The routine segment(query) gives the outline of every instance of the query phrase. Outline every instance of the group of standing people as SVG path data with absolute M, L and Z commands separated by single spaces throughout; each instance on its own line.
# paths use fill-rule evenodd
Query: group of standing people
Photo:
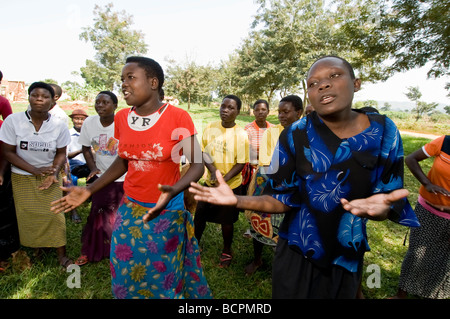
M 235 124 L 242 104 L 236 95 L 225 95 L 220 106 L 220 120 L 205 127 L 200 144 L 196 137 L 197 131 L 188 113 L 160 100 L 165 73 L 156 61 L 142 57 L 128 57 L 122 71 L 122 93 L 129 108 L 114 113 L 118 101 L 109 93 L 101 92 L 96 99 L 97 118 L 88 117 L 83 124 L 79 140 L 91 175 L 96 174 L 95 180 L 84 186 L 62 187 L 59 174 L 66 158 L 66 148 L 70 141 L 69 131 L 47 114 L 55 92 L 46 83 L 34 83 L 30 88 L 30 111 L 11 116 L 0 131 L 3 153 L 12 166 L 13 189 L 27 190 L 14 195 L 19 227 L 29 227 L 22 217 L 32 198 L 48 205 L 40 210 L 39 223 L 34 225 L 31 242 L 57 248 L 60 263 L 66 266 L 64 214 L 72 211 L 92 197 L 92 209 L 89 217 L 98 215 L 90 225 L 111 224 L 109 239 L 103 248 L 95 247 L 96 251 L 108 251 L 112 280 L 111 287 L 114 298 L 212 298 L 201 264 L 199 243 L 207 222 L 221 223 L 223 243 L 219 266 L 226 267 L 232 262 L 233 225 L 244 210 L 252 228 L 254 259 L 245 271 L 251 275 L 261 264 L 261 251 L 264 244 L 276 246 L 272 271 L 273 298 L 356 298 L 361 279 L 364 254 L 369 248 L 366 230 L 366 220 L 390 220 L 420 231 L 426 222 L 420 215 L 421 208 L 444 220 L 448 211 L 448 185 L 441 185 L 440 171 L 448 166 L 447 137 L 413 154 L 408 166 L 425 187 L 414 213 L 407 199 L 408 191 L 403 188 L 403 148 L 399 131 L 390 119 L 380 114 L 352 109 L 353 94 L 359 90 L 361 84 L 347 60 L 329 55 L 313 63 L 307 75 L 308 96 L 313 111 L 301 119 L 303 107 L 300 97 L 292 96 L 283 97 L 278 106 L 279 126 L 267 123 L 268 103 L 261 100 L 254 104 L 255 120 L 244 129 Z M 419 248 L 410 247 L 403 266 L 399 295 L 415 292 L 407 275 L 414 267 Z M 442 154 L 441 168 L 427 177 L 417 168 L 416 161 Z M 89 121 L 100 131 L 114 122 L 114 133 L 96 140 L 83 135 Z M 97 159 L 93 162 L 90 153 L 96 147 L 117 156 L 101 170 Z M 198 202 L 194 215 L 185 209 L 183 195 L 188 187 Z M 435 278 L 440 285 L 434 296 L 449 297 L 448 279 Z M 24 150 L 36 148 L 45 155 L 36 162 L 26 157 Z M 180 177 L 180 157 L 185 156 L 190 165 L 186 173 Z M 58 231 L 48 237 L 48 228 L 40 232 L 38 225 L 55 224 Z M 449 271 L 448 253 L 445 262 L 440 262 L 434 272 Z M 85 227 L 87 242 L 94 242 L 95 228 Z M 113 213 L 114 217 L 100 213 L 108 202 Z M 96 260 L 88 250 L 81 249 L 86 261 Z M 441 226 L 443 236 L 448 239 L 448 226 Z M 206 169 L 205 185 L 197 184 Z M 449 247 L 449 239 L 439 249 Z M 271 227 L 258 228 L 263 223 Z
M 28 87 L 29 105 L 25 112 L 11 114 L 2 125 L 0 136 L 2 143 L 2 194 L 8 215 L 16 217 L 16 223 L 2 221 L 2 230 L 5 225 L 12 225 L 7 229 L 16 229 L 17 238 L 13 249 L 2 249 L 2 260 L 10 256 L 21 246 L 34 248 L 36 257 L 40 257 L 42 250 L 55 247 L 59 263 L 65 268 L 74 262 L 66 255 L 66 219 L 64 215 L 51 213 L 50 204 L 63 196 L 61 187 L 65 178 L 70 181 L 80 175 L 78 171 L 86 157 L 90 172 L 81 176 L 89 178 L 102 173 L 117 154 L 117 140 L 114 140 L 114 112 L 117 107 L 117 98 L 112 92 L 101 92 L 97 97 L 95 107 L 99 115 L 90 117 L 83 126 L 83 122 L 88 117 L 85 111 L 75 110 L 71 116 L 75 131 L 81 132 L 81 127 L 86 127 L 82 131 L 80 143 L 84 146 L 82 150 L 66 149 L 78 143 L 78 136 L 68 129 L 69 117 L 56 103 L 62 92 L 59 86 L 42 82 L 35 82 Z M 82 255 L 77 262 L 97 261 L 109 257 L 109 243 L 111 235 L 115 209 L 121 199 L 115 189 L 112 193 L 117 197 L 107 197 L 111 192 L 103 193 L 101 197 L 93 197 L 92 202 L 92 209 L 84 229 L 82 239 Z M 11 233 L 8 237 L 2 233 L 2 241 L 12 237 Z M 72 166 L 69 170 L 65 171 L 66 166 Z M 79 154 L 83 156 L 73 161 Z M 8 181 L 11 175 L 11 186 Z M 98 146 L 95 150 L 94 143 Z M 74 210 L 75 216 L 79 217 Z
M 277 236 L 277 245 L 272 268 L 273 298 L 356 298 L 360 286 L 364 254 L 369 248 L 366 230 L 367 219 L 380 220 L 388 219 L 419 231 L 424 228 L 406 198 L 408 191 L 403 188 L 403 150 L 401 137 L 394 123 L 388 118 L 375 112 L 352 109 L 353 94 L 359 90 L 361 83 L 355 76 L 350 63 L 338 57 L 329 56 L 317 60 L 310 68 L 307 79 L 308 97 L 314 112 L 289 126 L 281 132 L 267 171 L 268 179 L 260 193 L 252 196 L 238 195 L 228 186 L 220 171 L 216 171 L 216 187 L 207 187 L 192 182 L 189 190 L 195 194 L 195 199 L 217 205 L 260 213 L 259 221 L 267 215 L 284 214 Z M 442 223 L 439 249 L 445 247 L 436 266 L 433 283 L 428 283 L 427 291 L 438 290 L 441 297 L 449 298 L 448 279 L 449 268 L 448 239 L 449 229 Z M 411 283 L 415 275 L 411 270 L 417 266 L 413 255 L 409 269 L 408 257 L 404 263 L 403 270 Z M 424 271 L 433 261 L 428 258 L 417 270 L 423 278 L 421 285 L 429 276 L 429 271 Z M 398 297 L 405 296 L 406 280 L 402 280 Z M 447 201 L 438 205 L 443 213 L 448 210 Z M 419 179 L 427 188 L 431 187 L 426 179 Z M 448 193 L 438 190 L 444 199 Z M 409 288 L 409 292 L 414 294 L 420 291 Z M 251 268 L 256 268 L 258 263 L 256 258 Z M 432 296 L 418 294 L 424 297 Z M 448 171 L 448 157 L 446 165 Z

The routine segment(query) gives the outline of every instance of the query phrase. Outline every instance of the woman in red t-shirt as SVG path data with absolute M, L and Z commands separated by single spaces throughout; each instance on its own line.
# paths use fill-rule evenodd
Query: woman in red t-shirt
M 199 180 L 204 171 L 201 148 L 195 136 L 196 130 L 188 113 L 167 103 L 162 103 L 159 96 L 164 80 L 163 70 L 156 61 L 143 57 L 129 57 L 122 71 L 122 90 L 127 104 L 133 107 L 117 112 L 115 119 L 115 138 L 119 140 L 119 156 L 105 173 L 90 185 L 84 188 L 80 187 L 64 188 L 68 195 L 53 203 L 55 212 L 66 212 L 75 208 L 96 192 L 127 172 L 124 183 L 124 201 L 118 210 L 111 240 L 110 262 L 112 275 L 112 292 L 115 298 L 211 298 L 211 293 L 201 268 L 198 243 L 194 236 L 193 217 L 184 207 L 183 192 L 188 186 L 190 182 Z M 191 168 L 180 178 L 180 156 L 184 154 L 189 161 Z

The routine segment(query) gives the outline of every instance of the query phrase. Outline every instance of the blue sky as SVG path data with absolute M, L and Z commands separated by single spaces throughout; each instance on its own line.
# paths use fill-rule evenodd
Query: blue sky
M 124 10 L 134 18 L 133 28 L 143 32 L 149 49 L 148 55 L 164 65 L 166 58 L 172 58 L 181 63 L 189 59 L 201 64 L 217 64 L 238 48 L 248 33 L 258 6 L 251 0 L 167 0 L 163 1 L 107 0 L 87 1 L 17 0 L 2 3 L 0 66 L 6 80 L 23 80 L 30 82 L 50 78 L 63 82 L 67 80 L 80 80 L 71 74 L 84 66 L 86 59 L 93 59 L 95 53 L 90 44 L 78 39 L 82 28 L 93 24 L 93 11 L 95 4 L 102 6 L 110 2 L 114 2 L 114 10 Z M 386 82 L 377 84 L 363 84 L 363 89 L 354 96 L 356 100 L 372 99 L 386 101 L 408 101 L 404 94 L 408 86 L 419 86 L 423 94 L 422 100 L 429 102 L 437 102 L 450 105 L 450 99 L 446 97 L 445 85 L 450 79 L 426 80 L 426 68 L 399 74 Z

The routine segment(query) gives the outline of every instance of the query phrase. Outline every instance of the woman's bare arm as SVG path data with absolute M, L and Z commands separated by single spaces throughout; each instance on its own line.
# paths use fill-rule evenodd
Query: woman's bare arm
M 245 209 L 270 213 L 286 213 L 291 208 L 271 196 L 267 195 L 257 196 L 239 196 L 234 194 L 232 189 L 227 185 L 220 171 L 216 171 L 217 187 L 205 187 L 197 183 L 191 183 L 190 192 L 194 194 L 194 199 L 211 203 L 216 205 L 235 206 L 240 209 Z

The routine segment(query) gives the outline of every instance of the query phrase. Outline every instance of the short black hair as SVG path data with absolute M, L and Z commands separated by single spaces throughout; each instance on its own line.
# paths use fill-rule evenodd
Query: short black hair
M 356 78 L 353 67 L 352 66 L 347 60 L 341 57 L 334 55 L 327 55 L 319 58 L 310 66 L 310 70 L 314 64 L 323 59 L 330 58 L 336 58 L 342 61 L 347 68 L 350 74 L 351 78 L 352 79 L 354 80 Z
M 162 68 L 159 63 L 154 60 L 150 58 L 139 56 L 131 56 L 126 59 L 126 63 L 136 63 L 142 68 L 145 70 L 148 77 L 155 77 L 158 79 L 159 83 L 158 91 L 160 91 L 164 83 L 164 72 Z
M 110 97 L 115 105 L 119 104 L 118 103 L 118 99 L 117 97 L 113 92 L 109 91 L 102 91 L 98 93 L 97 96 L 101 94 L 104 94 L 110 96 Z
M 50 84 L 54 90 L 56 96 L 57 94 L 60 98 L 62 94 L 62 89 L 59 85 L 52 83 L 50 83 Z
M 253 104 L 252 109 L 253 109 L 257 106 L 255 105 L 261 104 L 265 104 L 269 110 L 269 104 L 267 100 L 261 99 L 259 99 Z
M 0 81 L 2 81 L 3 75 L 3 74 L 0 70 Z
M 237 109 L 240 111 L 242 104 L 242 103 L 239 97 L 235 95 L 230 94 L 230 95 L 225 96 L 222 101 L 227 98 L 231 99 L 235 101 L 237 105 Z
M 293 105 L 296 111 L 304 110 L 303 109 L 303 104 L 302 100 L 299 96 L 295 95 L 289 95 L 284 97 L 279 101 L 282 102 L 291 102 Z
M 48 90 L 50 93 L 52 98 L 54 98 L 55 94 L 55 92 L 52 86 L 44 82 L 39 82 L 39 81 L 31 84 L 28 89 L 28 94 L 30 95 L 33 90 L 37 88 L 42 88 Z

